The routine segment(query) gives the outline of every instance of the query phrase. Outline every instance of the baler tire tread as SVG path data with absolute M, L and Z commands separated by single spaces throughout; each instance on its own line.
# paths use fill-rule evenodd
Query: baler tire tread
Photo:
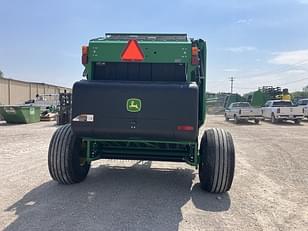
M 227 132 L 222 129 L 214 128 L 206 131 L 203 136 L 201 142 L 200 152 L 199 175 L 201 188 L 209 192 L 216 193 L 222 193 L 230 190 L 232 183 L 234 174 L 235 162 L 234 146 L 232 137 L 229 132 Z

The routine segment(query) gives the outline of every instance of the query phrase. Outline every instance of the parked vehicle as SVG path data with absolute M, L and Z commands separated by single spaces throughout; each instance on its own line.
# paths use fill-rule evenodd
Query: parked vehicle
M 258 124 L 263 118 L 261 108 L 255 108 L 250 105 L 250 103 L 246 102 L 237 102 L 230 104 L 230 106 L 226 109 L 225 110 L 225 118 L 228 122 L 229 119 L 234 119 L 235 124 L 236 123 L 240 123 L 238 122 L 246 120 L 244 121 L 252 120 L 256 123 Z
M 308 98 L 304 98 L 306 99 L 302 99 L 298 100 L 297 105 L 298 107 L 302 108 L 304 114 L 304 118 L 305 116 L 308 120 Z
M 266 102 L 266 103 L 262 109 L 262 114 L 265 119 L 270 119 L 272 123 L 277 123 L 275 122 L 282 121 L 291 120 L 295 122 L 297 124 L 299 124 L 304 117 L 303 109 L 299 107 L 294 106 L 292 102 L 288 100 L 271 100 Z

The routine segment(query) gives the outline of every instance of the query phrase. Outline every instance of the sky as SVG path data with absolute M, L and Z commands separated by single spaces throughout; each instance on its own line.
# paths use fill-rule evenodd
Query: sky
M 6 77 L 30 81 L 43 82 L 71 87 L 74 82 L 82 78 L 83 67 L 81 63 L 81 46 L 88 43 L 90 39 L 103 36 L 106 32 L 146 32 L 185 33 L 196 39 L 201 38 L 206 40 L 208 49 L 207 70 L 207 91 L 214 92 L 230 92 L 230 77 L 234 76 L 234 91 L 242 94 L 266 85 L 279 86 L 293 91 L 300 90 L 308 84 L 308 0 L 258 0 L 253 1 L 245 0 L 187 0 L 169 1 L 163 0 L 148 1 L 142 0 L 118 1 L 90 0 L 86 1 L 76 0 L 26 0 L 0 0 L 0 68 Z

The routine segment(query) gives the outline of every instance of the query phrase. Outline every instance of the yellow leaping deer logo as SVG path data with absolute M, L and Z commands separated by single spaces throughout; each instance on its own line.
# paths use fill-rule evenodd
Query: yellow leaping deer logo
M 141 110 L 141 100 L 136 98 L 129 98 L 131 99 L 127 99 L 126 107 L 127 111 L 132 112 L 140 112 Z

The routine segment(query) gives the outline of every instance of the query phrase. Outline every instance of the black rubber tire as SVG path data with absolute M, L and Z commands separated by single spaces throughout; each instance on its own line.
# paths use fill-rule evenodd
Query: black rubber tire
M 225 121 L 229 121 L 229 119 L 225 113 Z
M 277 119 L 275 117 L 273 113 L 271 116 L 271 123 L 275 124 L 276 122 L 277 124 Z
M 259 119 L 255 119 L 255 123 L 258 124 L 260 123 L 260 120 Z
M 234 145 L 232 137 L 230 133 L 222 129 L 214 128 L 206 131 L 203 135 L 201 142 L 200 151 L 199 172 L 199 176 L 201 188 L 209 192 L 216 193 L 222 193 L 228 191 L 231 187 L 233 181 L 235 165 L 235 156 Z
M 237 124 L 239 123 L 239 120 L 237 116 L 235 114 L 234 117 L 234 123 Z
M 294 123 L 298 125 L 302 122 L 301 121 L 300 119 L 296 119 L 295 121 L 294 119 Z
M 82 166 L 80 163 L 81 143 L 81 139 L 78 138 L 73 134 L 70 123 L 63 126 L 57 129 L 55 133 L 54 133 L 50 142 L 48 154 L 48 164 L 49 172 L 52 178 L 62 184 L 72 184 L 81 182 L 85 179 L 89 171 L 90 163 L 84 163 Z

